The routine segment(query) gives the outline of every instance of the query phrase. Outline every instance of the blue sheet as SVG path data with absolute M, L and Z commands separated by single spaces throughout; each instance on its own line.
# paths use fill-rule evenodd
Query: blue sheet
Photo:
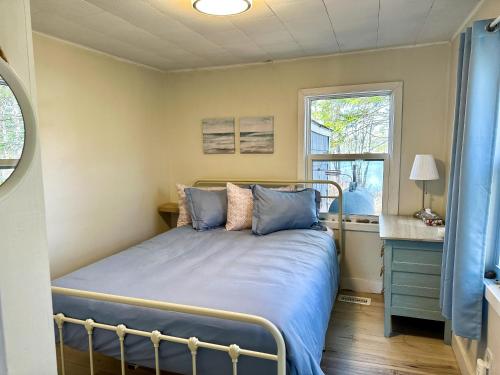
M 337 290 L 339 274 L 334 242 L 327 232 L 308 230 L 281 231 L 264 236 L 253 236 L 249 231 L 229 232 L 222 228 L 199 233 L 186 226 L 166 232 L 138 245 L 76 271 L 54 281 L 52 285 L 64 287 L 234 311 L 262 316 L 274 323 L 282 332 L 287 348 L 287 372 L 294 375 L 323 374 L 320 365 L 325 335 Z M 246 349 L 276 353 L 274 338 L 262 328 L 247 324 L 63 296 L 54 295 L 53 302 L 54 312 L 81 319 L 91 318 L 95 321 L 114 325 L 124 323 L 127 327 L 149 331 L 159 330 L 163 333 L 187 338 L 193 336 L 205 341 L 228 345 L 235 343 Z M 164 343 L 160 345 L 161 369 L 183 374 L 191 374 L 191 357 L 186 345 Z M 154 353 L 151 340 L 129 335 L 125 340 L 127 362 L 154 368 Z M 200 349 L 198 355 L 198 373 L 209 375 L 231 374 L 231 361 L 226 353 Z M 120 354 L 116 333 L 95 329 L 94 336 L 94 351 L 118 358 Z M 241 356 L 238 370 L 241 375 L 276 374 L 275 362 Z M 87 335 L 83 327 L 65 323 L 64 340 L 66 345 L 81 350 L 88 350 Z

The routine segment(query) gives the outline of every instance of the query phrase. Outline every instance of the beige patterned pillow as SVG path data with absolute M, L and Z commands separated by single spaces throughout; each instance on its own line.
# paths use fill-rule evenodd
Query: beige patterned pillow
M 244 229 L 248 229 L 252 227 L 253 199 L 252 190 L 247 188 L 242 188 L 231 183 L 227 183 L 226 188 L 227 188 L 228 206 L 227 213 L 226 230 L 231 231 L 236 231 Z
M 227 191 L 228 203 L 227 213 L 226 230 L 231 231 L 236 231 L 246 229 L 251 229 L 252 225 L 253 205 L 253 199 L 252 190 L 247 188 L 242 188 L 234 184 L 228 182 L 226 186 Z M 292 191 L 296 189 L 293 185 L 284 187 L 274 189 L 276 190 L 285 191 Z
M 176 184 L 177 194 L 178 192 L 178 198 L 179 214 L 177 222 L 177 227 L 184 226 L 182 225 L 192 224 L 192 220 L 191 216 L 187 207 L 186 195 L 184 189 L 189 186 L 181 184 Z M 199 189 L 208 190 L 222 190 L 226 187 L 205 187 Z
M 188 224 L 191 224 L 192 222 L 191 216 L 187 208 L 186 195 L 184 189 L 188 186 L 180 184 L 176 184 L 176 187 L 178 195 L 179 201 L 178 199 L 179 213 L 177 224 L 177 228 L 178 227 Z

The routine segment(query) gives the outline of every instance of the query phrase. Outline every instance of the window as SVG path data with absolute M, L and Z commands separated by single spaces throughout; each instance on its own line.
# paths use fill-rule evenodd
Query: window
M 314 179 L 335 181 L 342 187 L 344 198 L 344 214 L 347 221 L 374 221 L 382 213 L 398 213 L 399 179 L 399 153 L 401 134 L 401 103 L 402 83 L 388 83 L 382 84 L 364 85 L 302 90 L 299 95 L 299 134 L 303 135 L 299 147 L 299 177 Z M 324 185 L 315 186 L 322 194 L 321 210 L 322 214 L 335 214 L 339 211 L 335 188 L 330 190 Z

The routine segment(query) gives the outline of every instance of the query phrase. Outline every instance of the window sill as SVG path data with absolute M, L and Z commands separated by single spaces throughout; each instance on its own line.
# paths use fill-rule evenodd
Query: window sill
M 486 299 L 490 305 L 496 312 L 500 317 L 500 286 L 499 281 L 485 279 L 484 284 L 485 282 L 485 295 Z
M 368 232 L 379 233 L 379 224 L 366 223 L 348 222 L 343 222 L 345 231 L 364 232 Z M 338 222 L 330 220 L 322 220 L 321 222 L 328 227 L 337 231 L 338 227 Z

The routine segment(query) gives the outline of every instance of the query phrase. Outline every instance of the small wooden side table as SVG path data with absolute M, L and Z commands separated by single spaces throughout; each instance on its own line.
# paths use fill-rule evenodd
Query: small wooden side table
M 411 217 L 387 215 L 381 215 L 379 225 L 380 237 L 384 243 L 384 301 L 385 309 L 384 330 L 386 338 L 392 334 L 392 316 L 403 316 L 423 319 L 445 321 L 444 342 L 450 345 L 451 339 L 450 322 L 442 316 L 439 303 L 440 293 L 441 267 L 444 236 L 444 227 L 434 227 L 426 226 L 421 220 Z
M 179 207 L 177 202 L 168 202 L 163 204 L 158 207 L 158 211 L 161 216 L 169 227 L 170 228 L 175 228 L 177 224 L 177 219 L 179 212 Z

